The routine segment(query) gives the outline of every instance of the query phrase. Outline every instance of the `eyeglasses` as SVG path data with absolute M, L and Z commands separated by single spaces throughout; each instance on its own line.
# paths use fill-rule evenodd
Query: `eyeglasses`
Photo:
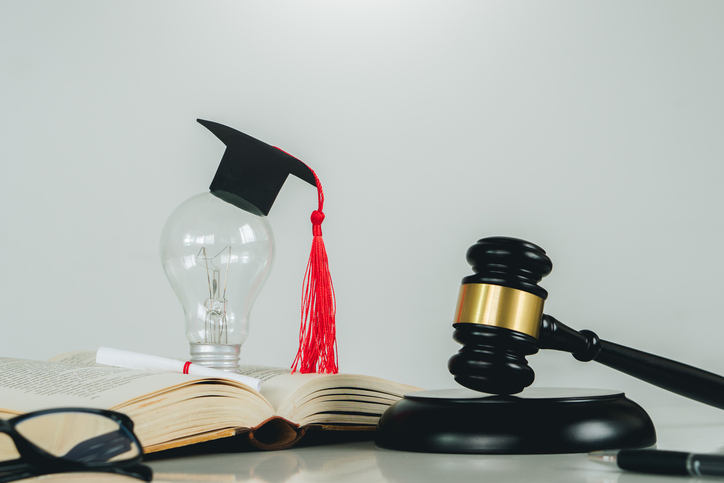
M 58 408 L 28 413 L 6 420 L 0 420 L 0 433 L 6 433 L 12 440 L 20 457 L 6 461 L 0 461 L 0 483 L 54 473 L 75 472 L 109 472 L 133 477 L 146 481 L 152 481 L 152 469 L 141 464 L 143 453 L 142 446 L 134 433 L 132 420 L 123 414 L 105 410 L 82 408 Z

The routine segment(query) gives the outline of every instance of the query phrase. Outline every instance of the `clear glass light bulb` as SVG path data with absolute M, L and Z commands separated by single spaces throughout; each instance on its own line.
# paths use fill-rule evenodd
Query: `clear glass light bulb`
M 248 335 L 250 310 L 269 273 L 273 260 L 274 241 L 271 227 L 265 216 L 252 214 L 259 211 L 249 204 L 247 212 L 209 193 L 202 193 L 184 202 L 171 214 L 163 229 L 160 245 L 160 255 L 164 270 L 184 310 L 187 337 L 190 344 L 191 361 L 198 364 L 231 371 L 237 370 L 240 350 Z

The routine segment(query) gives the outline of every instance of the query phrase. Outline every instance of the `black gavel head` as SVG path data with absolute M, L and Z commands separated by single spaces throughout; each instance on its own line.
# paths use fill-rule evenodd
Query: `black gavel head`
M 552 271 L 552 263 L 542 248 L 520 239 L 504 237 L 488 237 L 480 240 L 467 251 L 467 259 L 475 274 L 463 278 L 455 314 L 453 338 L 464 346 L 448 361 L 448 367 L 458 383 L 473 390 L 495 394 L 516 394 L 534 382 L 534 373 L 524 357 L 538 352 L 538 335 L 540 330 L 544 301 L 547 297 L 547 291 L 536 284 Z

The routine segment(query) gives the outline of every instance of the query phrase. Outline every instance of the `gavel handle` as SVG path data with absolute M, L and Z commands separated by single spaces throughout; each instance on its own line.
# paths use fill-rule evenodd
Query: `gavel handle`
M 565 325 L 549 315 L 544 315 L 539 338 L 539 347 L 543 349 L 553 349 L 572 353 L 576 359 L 584 362 L 592 360 L 672 392 L 717 408 L 724 409 L 724 377 L 682 363 L 600 339 L 595 333 L 587 330 L 577 331 Z

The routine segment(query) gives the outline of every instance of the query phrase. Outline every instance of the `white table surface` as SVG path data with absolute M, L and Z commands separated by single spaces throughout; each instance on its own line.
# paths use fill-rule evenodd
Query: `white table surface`
M 378 448 L 370 441 L 295 448 L 289 450 L 269 452 L 257 451 L 229 454 L 218 454 L 168 459 L 149 462 L 155 473 L 154 482 L 209 482 L 234 481 L 280 483 L 287 482 L 456 482 L 524 482 L 537 481 L 609 483 L 668 481 L 696 481 L 694 478 L 645 475 L 622 472 L 616 468 L 589 461 L 585 454 L 545 455 L 460 455 L 409 453 Z M 724 411 L 686 402 L 679 407 L 646 408 L 657 426 L 658 448 L 696 452 L 724 452 Z

